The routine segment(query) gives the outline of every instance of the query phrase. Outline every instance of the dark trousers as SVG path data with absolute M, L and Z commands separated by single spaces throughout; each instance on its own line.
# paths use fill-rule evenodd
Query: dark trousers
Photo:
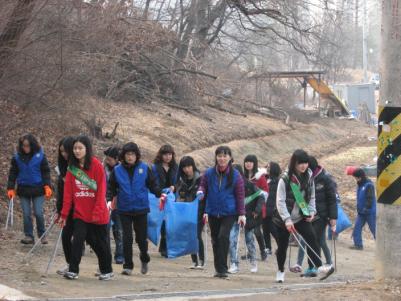
M 316 267 L 321 267 L 322 263 L 319 257 L 314 254 L 319 252 L 315 234 L 311 223 L 302 220 L 294 225 L 296 229 L 306 242 L 310 245 L 314 252 L 311 251 L 310 248 L 307 247 L 308 256 L 312 259 L 313 263 L 308 259 L 308 263 L 310 268 Z M 289 241 L 290 234 L 286 228 L 281 227 L 277 227 L 278 235 L 278 247 L 276 255 L 277 257 L 277 262 L 279 271 L 284 272 L 284 268 Z
M 277 230 L 275 225 L 273 222 L 271 217 L 267 217 L 263 219 L 263 221 L 262 225 L 264 238 L 266 248 L 272 250 L 271 241 L 271 234 L 276 241 L 277 244 L 278 239 Z
M 199 250 L 198 254 L 192 254 L 191 256 L 193 263 L 199 264 L 198 258 L 203 264 L 205 260 L 204 253 L 204 245 L 202 237 L 202 232 L 204 227 L 203 220 L 203 219 L 199 220 L 198 221 L 198 226 L 197 233 L 199 246 Z M 198 256 L 199 254 L 199 258 Z
M 124 262 L 123 269 L 134 269 L 133 256 L 133 230 L 135 233 L 135 240 L 138 245 L 140 252 L 140 260 L 144 263 L 149 263 L 150 259 L 148 252 L 147 229 L 147 213 L 143 214 L 137 215 L 128 215 L 120 214 L 120 218 L 123 231 L 123 244 Z
M 211 234 L 212 245 L 214 257 L 214 266 L 217 273 L 227 273 L 228 268 L 227 263 L 228 252 L 230 243 L 229 238 L 231 229 L 236 220 L 236 216 L 231 216 L 217 217 L 209 216 L 209 223 Z
M 331 263 L 331 256 L 326 243 L 326 237 L 327 219 L 325 218 L 320 218 L 316 220 L 315 220 L 312 224 L 315 234 L 319 252 L 318 254 L 321 255 L 321 250 L 323 250 L 325 255 L 326 261 L 327 263 Z
M 98 225 L 87 223 L 79 219 L 73 219 L 73 231 L 72 248 L 69 269 L 70 272 L 79 273 L 79 265 L 81 260 L 84 243 L 86 241 L 94 251 L 98 259 L 99 267 L 100 272 L 103 274 L 112 272 L 112 259 L 108 236 L 107 225 Z
M 62 245 L 65 257 L 66 263 L 69 264 L 70 262 L 72 250 L 72 242 L 73 232 L 74 226 L 72 216 L 68 216 L 68 217 L 64 226 L 62 230 Z
M 258 243 L 259 249 L 262 255 L 266 247 L 265 244 L 264 233 L 262 233 L 261 225 L 260 225 L 254 228 L 254 234 Z
M 164 255 L 167 256 L 167 251 L 166 234 L 166 226 L 165 221 L 162 222 L 161 231 L 160 235 L 161 234 L 159 246 L 159 251 L 164 257 Z

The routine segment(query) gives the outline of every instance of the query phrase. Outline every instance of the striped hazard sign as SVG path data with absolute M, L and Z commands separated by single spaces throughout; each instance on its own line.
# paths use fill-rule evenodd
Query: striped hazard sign
M 397 107 L 379 107 L 378 144 L 377 180 L 377 194 L 379 203 L 388 204 L 401 205 L 401 124 L 401 108 Z

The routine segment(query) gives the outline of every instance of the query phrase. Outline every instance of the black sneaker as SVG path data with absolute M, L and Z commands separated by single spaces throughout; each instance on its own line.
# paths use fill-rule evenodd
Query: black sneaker
M 142 262 L 141 265 L 141 274 L 145 275 L 146 274 L 148 273 L 148 263 Z
M 267 251 L 265 249 L 262 253 L 261 251 L 261 261 L 265 261 L 267 259 L 268 255 Z
M 355 245 L 348 247 L 353 250 L 363 250 L 363 246 L 360 246 Z
M 241 260 L 247 260 L 248 259 L 249 260 L 250 259 L 250 255 L 248 253 L 247 255 L 242 255 L 241 258 L 240 256 Z
M 27 236 L 23 238 L 23 240 L 22 238 L 20 242 L 23 244 L 34 244 L 34 239 L 31 237 Z
M 216 272 L 214 275 L 215 278 L 225 279 L 229 279 L 228 274 L 226 273 L 220 273 Z

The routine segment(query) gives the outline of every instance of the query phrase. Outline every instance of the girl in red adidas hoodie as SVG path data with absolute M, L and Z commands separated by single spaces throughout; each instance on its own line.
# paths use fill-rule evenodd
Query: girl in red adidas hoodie
M 71 255 L 68 272 L 63 275 L 68 279 L 77 279 L 79 272 L 79 264 L 81 260 L 83 246 L 86 241 L 92 248 L 98 257 L 100 274 L 99 280 L 110 280 L 113 276 L 111 263 L 112 259 L 111 252 L 107 237 L 107 226 L 109 222 L 109 212 L 106 205 L 106 178 L 104 169 L 100 161 L 92 155 L 92 146 L 89 138 L 85 136 L 78 136 L 73 143 L 73 154 L 70 159 L 68 170 L 66 176 L 64 190 L 63 207 L 61 213 L 61 222 L 63 225 L 69 214 L 72 207 L 73 209 L 73 237 Z

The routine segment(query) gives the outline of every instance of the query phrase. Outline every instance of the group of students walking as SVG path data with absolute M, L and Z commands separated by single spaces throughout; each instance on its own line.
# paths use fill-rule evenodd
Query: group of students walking
M 291 158 L 287 169 L 283 174 L 277 162 L 270 162 L 266 168 L 259 168 L 257 156 L 247 155 L 242 165 L 235 164 L 231 149 L 224 145 L 215 150 L 215 164 L 201 174 L 191 156 L 184 156 L 177 165 L 174 149 L 169 144 L 161 147 L 151 166 L 141 160 L 141 153 L 137 144 L 130 142 L 121 147 L 111 147 L 104 151 L 105 157 L 103 164 L 94 156 L 90 139 L 85 136 L 65 137 L 60 141 L 58 149 L 57 182 L 57 221 L 62 227 L 62 241 L 67 267 L 57 272 L 68 279 L 77 279 L 85 242 L 92 248 L 98 258 L 99 268 L 97 275 L 100 280 L 108 280 L 113 277 L 110 229 L 113 234 L 116 246 L 114 258 L 115 264 L 123 264 L 122 275 L 131 275 L 134 267 L 133 256 L 133 232 L 140 251 L 141 273 L 146 275 L 150 258 L 148 251 L 147 227 L 149 208 L 149 192 L 160 198 L 160 211 L 166 201 L 166 193 L 175 193 L 177 202 L 191 202 L 199 198 L 197 222 L 198 228 L 199 253 L 191 255 L 194 269 L 203 269 L 205 262 L 205 253 L 202 233 L 204 225 L 209 224 L 214 258 L 215 277 L 224 278 L 239 271 L 238 241 L 242 228 L 245 238 L 247 253 L 244 259 L 249 259 L 251 272 L 257 272 L 255 238 L 258 243 L 262 260 L 272 253 L 271 234 L 278 245 L 276 252 L 278 269 L 276 276 L 277 282 L 284 282 L 284 268 L 290 235 L 297 235 L 307 246 L 308 263 L 309 267 L 303 275 L 312 277 L 322 273 L 327 276 L 333 272 L 333 268 L 324 268 L 320 256 L 320 249 L 326 250 L 325 235 L 328 226 L 335 231 L 337 215 L 335 183 L 327 172 L 310 156 L 303 150 L 296 150 Z M 20 243 L 29 244 L 34 242 L 31 209 L 33 204 L 39 238 L 45 231 L 43 212 L 44 197 L 49 199 L 52 195 L 49 164 L 43 150 L 34 136 L 25 134 L 18 142 L 18 150 L 11 163 L 7 194 L 10 199 L 19 196 L 24 216 L 24 238 Z M 167 256 L 165 228 L 163 225 L 159 250 L 161 256 Z M 292 271 L 300 271 L 302 260 Z M 41 242 L 46 245 L 47 239 L 43 237 Z M 332 261 L 326 257 L 327 264 Z

